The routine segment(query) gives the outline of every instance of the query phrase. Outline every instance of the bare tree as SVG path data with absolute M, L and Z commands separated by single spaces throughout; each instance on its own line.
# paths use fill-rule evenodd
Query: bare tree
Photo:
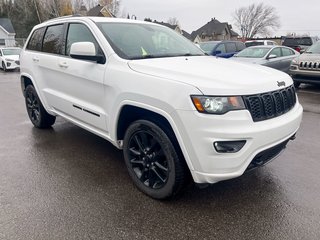
M 275 8 L 272 6 L 265 5 L 262 3 L 257 4 L 253 3 L 247 7 L 242 7 L 236 10 L 234 14 L 235 25 L 241 33 L 242 37 L 246 39 L 255 37 L 257 35 L 262 35 L 269 36 L 272 32 L 277 30 L 280 26 L 280 21 L 279 17 L 276 12 Z
M 167 20 L 167 24 L 168 23 L 172 25 L 179 25 L 179 22 L 177 18 L 175 17 L 171 17 Z

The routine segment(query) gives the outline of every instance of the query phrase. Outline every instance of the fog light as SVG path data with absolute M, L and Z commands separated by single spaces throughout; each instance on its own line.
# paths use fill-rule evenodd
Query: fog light
M 215 150 L 219 153 L 234 153 L 238 152 L 242 149 L 246 142 L 245 140 L 242 140 L 238 141 L 222 141 L 214 142 L 214 145 L 213 143 Z
M 10 67 L 11 65 L 11 63 L 7 62 L 7 67 Z

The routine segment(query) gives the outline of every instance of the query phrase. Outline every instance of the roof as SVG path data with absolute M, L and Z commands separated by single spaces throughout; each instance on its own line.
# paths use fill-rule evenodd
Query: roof
M 219 35 L 222 34 L 225 29 L 228 29 L 230 32 L 232 36 L 238 36 L 238 34 L 231 29 L 231 25 L 230 25 L 227 23 L 226 22 L 222 23 L 216 19 L 212 17 L 211 21 L 206 24 L 197 30 L 192 33 L 192 35 L 197 35 L 201 36 L 203 34 L 207 35 L 211 35 L 214 33 Z
M 159 24 L 170 28 L 174 30 L 176 29 L 178 25 L 172 25 L 168 23 L 166 23 L 162 21 L 163 22 L 159 22 L 155 20 L 153 22 L 157 24 Z
M 182 35 L 188 39 L 191 40 L 195 40 L 193 39 L 192 38 L 191 34 L 190 34 L 187 32 L 183 30 L 182 31 Z
M 4 28 L 8 33 L 15 34 L 15 32 L 14 28 L 10 19 L 6 18 L 0 18 L 0 26 Z

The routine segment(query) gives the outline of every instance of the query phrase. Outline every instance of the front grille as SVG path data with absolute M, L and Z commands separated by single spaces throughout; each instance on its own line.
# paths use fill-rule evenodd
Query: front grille
M 274 118 L 284 114 L 293 108 L 296 103 L 296 95 L 294 86 L 292 86 L 285 88 L 281 90 L 265 93 L 256 95 L 244 96 L 245 103 L 247 108 L 251 114 L 254 122 L 262 121 L 268 119 Z
M 307 61 L 305 62 L 300 62 L 299 65 L 299 69 L 304 70 L 309 70 L 320 71 L 320 62 L 315 62 Z

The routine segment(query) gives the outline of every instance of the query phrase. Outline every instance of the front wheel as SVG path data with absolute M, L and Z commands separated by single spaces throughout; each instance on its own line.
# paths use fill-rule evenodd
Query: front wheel
M 7 70 L 6 66 L 4 62 L 2 62 L 2 68 L 5 73 Z
M 55 123 L 56 117 L 49 114 L 44 108 L 41 102 L 35 89 L 33 85 L 28 85 L 25 91 L 25 102 L 28 114 L 29 117 L 34 126 L 38 128 L 48 128 L 52 126 Z
M 157 199 L 165 199 L 178 194 L 186 182 L 186 166 L 184 160 L 179 157 L 175 148 L 170 139 L 162 129 L 152 122 L 144 120 L 138 120 L 130 125 L 125 134 L 124 141 L 124 155 L 126 166 L 133 181 L 138 188 L 140 190 L 151 197 Z

